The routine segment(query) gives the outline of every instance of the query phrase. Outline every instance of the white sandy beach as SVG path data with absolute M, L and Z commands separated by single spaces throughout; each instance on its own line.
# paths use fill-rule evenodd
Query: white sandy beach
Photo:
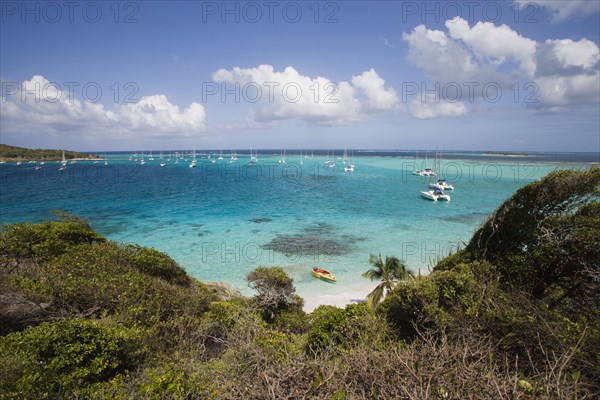
M 349 304 L 364 302 L 368 294 L 377 286 L 378 282 L 371 282 L 366 279 L 364 284 L 347 284 L 339 283 L 333 284 L 322 282 L 323 290 L 317 293 L 313 292 L 305 293 L 301 290 L 297 292 L 304 300 L 304 305 L 303 310 L 306 312 L 311 312 L 320 305 L 330 305 L 342 308 Z

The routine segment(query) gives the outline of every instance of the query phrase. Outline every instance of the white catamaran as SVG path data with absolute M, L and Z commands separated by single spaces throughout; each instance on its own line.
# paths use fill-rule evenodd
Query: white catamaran
M 423 191 L 421 192 L 421 196 L 426 199 L 436 202 L 439 200 L 451 201 L 451 197 L 442 190 L 438 189 L 439 188 L 434 188 L 434 189 L 427 191 Z

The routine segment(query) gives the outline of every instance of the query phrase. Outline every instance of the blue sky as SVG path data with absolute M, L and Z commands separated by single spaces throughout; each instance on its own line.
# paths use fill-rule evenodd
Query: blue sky
M 273 2 L 147 1 L 115 2 L 22 2 L 2 0 L 0 12 L 1 143 L 32 147 L 67 148 L 92 151 L 197 148 L 347 148 L 478 150 L 600 151 L 600 85 L 599 22 L 600 1 L 539 1 L 423 2 L 403 1 Z

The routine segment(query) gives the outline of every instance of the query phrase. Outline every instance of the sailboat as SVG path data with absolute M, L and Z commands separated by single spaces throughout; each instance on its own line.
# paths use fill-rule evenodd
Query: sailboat
M 106 154 L 105 152 L 105 156 L 104 165 L 108 165 L 108 159 Z
M 454 190 L 454 186 L 446 181 L 446 179 L 438 179 L 437 182 L 433 183 L 429 183 L 429 187 L 432 188 L 437 188 L 441 190 Z
M 279 158 L 279 162 L 280 164 L 285 163 L 285 150 L 282 150 L 280 160 Z
M 223 157 L 222 152 L 220 149 L 219 154 L 218 160 L 223 160 Z
M 430 183 L 429 181 L 429 186 L 433 190 L 425 191 L 421 191 L 421 196 L 425 198 L 436 202 L 439 200 L 451 201 L 451 197 L 443 191 L 446 184 L 445 179 L 441 179 L 435 184 L 431 182 L 431 178 L 436 175 L 434 173 L 429 175 Z M 436 153 L 435 160 L 433 165 L 435 169 L 436 163 L 438 163 L 438 168 L 439 168 L 438 151 L 436 148 Z M 449 187 L 453 188 L 450 184 Z M 427 171 L 427 167 L 426 169 L 423 171 Z
M 195 150 L 195 146 L 193 149 L 193 154 L 191 163 L 189 164 L 189 168 L 196 168 L 197 162 Z
M 415 158 L 414 162 L 415 166 L 415 170 L 413 170 L 413 175 L 421 176 L 421 170 L 419 169 L 417 161 L 418 157 L 418 151 L 416 151 L 415 154 Z
M 230 159 L 230 163 L 233 163 L 237 161 L 238 160 L 237 153 L 234 151 L 231 155 Z
M 327 150 L 327 161 L 326 159 L 325 164 L 331 164 L 332 162 L 330 158 L 329 150 Z
M 436 202 L 439 200 L 451 201 L 451 197 L 442 190 L 437 188 L 427 191 L 423 191 L 421 192 L 421 196 L 429 200 Z
M 141 155 L 140 164 L 143 165 L 145 164 L 144 156 L 144 152 L 142 152 Z
M 343 158 L 343 162 L 344 166 L 348 161 L 348 158 L 347 149 L 344 149 Z
M 41 156 L 41 161 L 37 162 L 35 168 L 36 171 L 41 169 L 43 167 L 40 167 L 44 164 L 43 153 L 42 151 Z
M 435 171 L 431 168 L 426 167 L 427 163 L 427 159 L 428 153 L 426 150 L 425 163 L 424 161 L 425 168 L 421 170 L 417 170 L 413 171 L 413 175 L 424 176 L 436 176 L 436 175 Z
M 65 156 L 64 149 L 62 152 L 62 160 L 60 166 L 58 170 L 61 171 L 62 171 L 66 170 L 67 166 L 67 162 Z
M 429 200 L 436 202 L 439 200 L 451 201 L 451 197 L 447 194 L 444 191 L 444 190 L 438 187 L 433 187 L 433 189 L 428 191 L 421 191 L 421 196 Z
M 336 166 L 336 165 L 335 161 L 330 161 L 329 167 L 331 168 L 335 168 Z M 335 159 L 335 153 L 333 149 L 332 152 L 332 159 Z
M 257 153 L 253 153 L 253 150 L 251 145 L 250 154 L 250 159 L 249 164 L 256 164 L 258 161 Z
M 429 187 L 434 189 L 447 190 L 454 190 L 454 186 L 449 183 L 448 183 L 446 179 L 441 177 L 437 180 L 438 181 L 433 183 L 431 182 L 429 183 Z M 442 171 L 441 164 L 441 153 L 438 155 L 436 151 L 437 167 L 438 171 Z
M 352 154 L 352 159 L 350 163 L 344 169 L 345 172 L 354 172 L 355 165 L 353 159 L 353 151 Z

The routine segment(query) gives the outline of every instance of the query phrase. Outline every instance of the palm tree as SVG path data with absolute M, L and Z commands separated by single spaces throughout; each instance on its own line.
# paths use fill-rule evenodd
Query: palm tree
M 371 264 L 372 268 L 362 274 L 362 276 L 368 278 L 372 281 L 376 279 L 381 279 L 381 283 L 367 296 L 367 303 L 373 308 L 384 298 L 387 293 L 391 291 L 400 280 L 405 280 L 410 277 L 414 277 L 412 271 L 408 270 L 401 260 L 394 256 L 390 257 L 386 256 L 384 263 L 381 254 L 378 256 L 371 254 L 370 256 L 369 263 Z

